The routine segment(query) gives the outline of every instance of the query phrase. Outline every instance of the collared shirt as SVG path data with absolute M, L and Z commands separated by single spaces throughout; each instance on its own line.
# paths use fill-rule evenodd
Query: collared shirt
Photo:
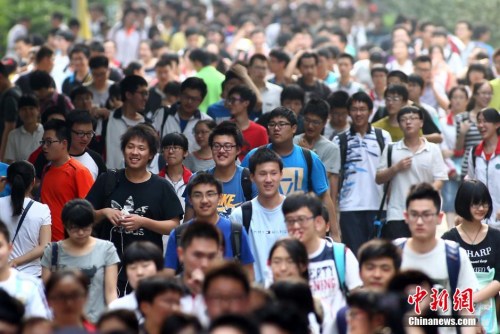
M 265 88 L 260 90 L 262 98 L 262 114 L 270 112 L 275 108 L 281 106 L 281 102 L 280 97 L 283 89 L 279 86 L 270 82 L 266 81 L 265 84 Z
M 42 124 L 38 124 L 37 129 L 32 133 L 29 132 L 22 126 L 13 130 L 9 133 L 8 138 L 4 160 L 8 160 L 16 161 L 23 160 L 27 160 L 31 153 L 38 148 L 40 139 L 41 140 L 44 132 Z

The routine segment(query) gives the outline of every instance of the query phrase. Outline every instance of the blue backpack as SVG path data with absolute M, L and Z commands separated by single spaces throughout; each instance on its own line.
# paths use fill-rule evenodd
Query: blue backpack
M 345 280 L 345 271 L 346 255 L 347 247 L 342 243 L 332 242 L 333 246 L 334 259 L 336 272 L 338 277 L 339 281 L 340 288 L 344 296 L 347 296 L 348 290 Z

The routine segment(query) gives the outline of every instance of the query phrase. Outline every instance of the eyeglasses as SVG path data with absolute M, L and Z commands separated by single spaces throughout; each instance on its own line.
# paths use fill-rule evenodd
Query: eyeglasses
M 471 208 L 476 210 L 482 208 L 487 210 L 488 208 L 489 210 L 489 204 L 487 203 L 480 203 L 478 204 L 473 204 L 472 203 Z
M 72 226 L 67 228 L 68 231 L 71 232 L 75 233 L 80 231 L 87 232 L 91 231 L 92 229 L 92 225 L 84 227 L 75 226 Z
M 295 225 L 297 223 L 302 227 L 306 225 L 307 222 L 315 218 L 314 216 L 308 217 L 302 216 L 295 219 L 285 219 L 285 221 L 286 225 L 290 227 Z
M 493 96 L 493 93 L 491 92 L 478 92 L 477 94 L 480 96 L 488 97 Z
M 58 142 L 63 142 L 60 140 L 43 140 L 39 141 L 39 143 L 41 146 L 47 145 L 45 146 L 50 147 L 53 143 Z
M 246 297 L 246 295 L 242 294 L 228 295 L 214 294 L 210 294 L 206 296 L 207 301 L 214 303 L 220 304 L 224 302 L 232 303 L 237 302 L 243 301 Z
M 206 130 L 196 130 L 198 131 L 193 131 L 193 133 L 197 136 L 202 135 L 206 135 L 210 133 L 212 131 Z
M 226 101 L 227 104 L 235 104 L 237 102 L 241 102 L 242 100 L 241 98 L 231 97 L 229 98 L 227 98 Z
M 401 123 L 412 122 L 419 120 L 421 119 L 417 116 L 412 116 L 410 117 L 401 117 L 400 120 Z
M 271 122 L 266 126 L 270 129 L 275 129 L 273 128 L 278 127 L 278 129 L 281 129 L 286 126 L 291 126 L 291 123 L 287 122 Z
M 171 151 L 178 152 L 184 149 L 183 148 L 182 146 L 174 145 L 169 145 L 171 146 L 167 146 L 163 147 L 163 150 L 167 151 Z
M 218 152 L 222 148 L 227 152 L 231 151 L 233 148 L 237 146 L 238 145 L 228 143 L 222 144 L 217 143 L 213 143 L 212 148 L 212 150 Z
M 82 138 L 86 137 L 90 139 L 94 137 L 95 136 L 95 132 L 94 131 L 86 132 L 80 131 L 76 131 L 72 130 L 71 132 L 75 134 L 78 138 Z
M 402 97 L 396 96 L 388 96 L 386 97 L 385 98 L 386 102 L 400 102 L 402 101 Z
M 139 91 L 133 92 L 139 94 L 143 97 L 148 97 L 149 95 L 149 91 L 145 90 L 146 91 Z
M 202 99 L 201 97 L 191 96 L 186 94 L 182 94 L 181 97 L 182 100 L 187 102 L 191 102 L 198 103 L 202 101 Z
M 421 214 L 414 212 L 410 212 L 408 215 L 408 220 L 412 222 L 416 222 L 420 217 L 425 222 L 430 222 L 436 215 L 437 217 L 437 213 L 425 212 Z
M 49 295 L 49 300 L 56 302 L 73 301 L 78 301 L 84 298 L 87 295 L 83 292 L 75 292 L 77 293 L 65 294 L 58 294 L 50 296 Z
M 305 123 L 312 125 L 316 127 L 320 126 L 324 123 L 322 121 L 309 119 L 310 118 L 305 117 L 304 120 Z
M 212 200 L 213 200 L 219 196 L 219 193 L 215 192 L 208 192 L 205 194 L 197 192 L 191 195 L 191 199 L 199 201 L 206 197 L 207 199 Z

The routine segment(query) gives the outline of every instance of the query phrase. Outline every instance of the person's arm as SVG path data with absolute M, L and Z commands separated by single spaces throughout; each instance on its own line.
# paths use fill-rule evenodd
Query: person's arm
M 167 220 L 155 220 L 137 215 L 138 214 L 131 214 L 123 217 L 120 221 L 120 225 L 124 227 L 128 231 L 134 231 L 142 227 L 160 234 L 165 235 L 170 234 L 171 230 L 178 226 L 180 221 L 179 217 L 175 217 Z
M 411 157 L 408 157 L 401 160 L 397 163 L 388 168 L 387 168 L 377 171 L 375 181 L 378 184 L 383 184 L 389 181 L 398 173 L 405 170 L 410 168 L 412 159 Z
M 336 218 L 336 212 L 335 207 L 329 192 L 327 191 L 320 196 L 324 205 L 326 206 L 330 219 L 330 235 L 334 241 L 340 242 L 341 240 L 341 233 L 339 224 L 337 219 Z M 332 219 L 332 217 L 335 217 L 335 220 Z
M 30 251 L 23 255 L 16 258 L 11 261 L 11 265 L 14 267 L 28 263 L 42 256 L 46 245 L 50 242 L 51 238 L 51 225 L 44 225 L 40 227 L 39 238 L 39 245 L 34 248 Z
M 255 281 L 254 269 L 253 264 L 247 264 L 242 266 L 245 271 L 249 280 L 251 283 Z
M 118 268 L 118 264 L 113 264 L 105 267 L 104 276 L 104 285 L 105 301 L 107 305 L 118 298 L 116 286 L 117 286 Z
M 194 211 L 191 206 L 188 206 L 186 205 L 184 217 L 184 221 L 188 221 L 194 218 Z
M 448 99 L 446 96 L 441 95 L 434 84 L 432 84 L 432 89 L 434 96 L 436 99 L 440 107 L 446 110 L 449 106 L 450 101 Z
M 439 133 L 433 133 L 431 134 L 423 135 L 424 138 L 426 138 L 426 140 L 433 143 L 440 144 L 443 140 L 443 138 L 441 134 Z
M 441 190 L 443 185 L 443 181 L 441 180 L 435 180 L 432 184 L 434 189 L 439 191 L 440 190 Z
M 255 111 L 256 110 L 261 110 L 262 108 L 263 101 L 262 100 L 262 96 L 259 89 L 258 88 L 249 76 L 246 68 L 240 64 L 236 64 L 232 66 L 230 70 L 236 74 L 243 82 L 244 85 L 248 87 L 255 93 L 256 97 Z
M 339 176 L 338 174 L 328 173 L 329 182 L 330 186 L 330 194 L 334 208 L 334 217 L 330 216 L 330 220 L 337 221 L 337 212 L 336 207 L 337 209 L 338 193 L 338 184 Z
M 465 137 L 471 126 L 471 122 L 467 119 L 468 120 L 463 120 L 460 124 L 459 130 L 457 136 L 456 146 L 455 149 L 456 151 L 460 151 L 464 150 L 465 144 Z
M 500 282 L 496 280 L 492 280 L 489 284 L 473 294 L 473 302 L 475 303 L 479 303 L 493 297 L 497 296 L 500 291 Z
M 104 219 L 108 219 L 113 225 L 118 226 L 119 222 L 122 217 L 121 211 L 117 209 L 109 208 L 104 208 L 99 210 L 95 210 L 95 221 L 96 223 L 100 222 Z
M 4 162 L 4 156 L 7 144 L 8 136 L 11 131 L 16 128 L 16 122 L 4 122 L 4 129 L 2 135 L 0 147 L 0 160 Z
M 284 75 L 285 79 L 288 80 L 293 81 L 292 77 L 294 73 L 297 68 L 298 59 L 307 51 L 305 50 L 299 50 L 290 61 L 285 70 Z
M 42 266 L 42 272 L 41 277 L 44 284 L 46 284 L 49 279 L 51 275 L 51 273 L 50 269 Z

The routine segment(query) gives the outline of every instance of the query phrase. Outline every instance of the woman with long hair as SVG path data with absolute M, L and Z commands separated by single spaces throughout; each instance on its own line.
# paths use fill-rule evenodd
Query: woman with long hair
M 42 272 L 40 261 L 44 249 L 51 239 L 51 216 L 49 207 L 45 204 L 35 201 L 31 197 L 31 192 L 35 183 L 35 170 L 33 165 L 26 161 L 18 161 L 13 163 L 8 167 L 6 181 L 11 187 L 11 195 L 9 196 L 0 198 L 0 220 L 4 222 L 8 228 L 11 238 L 10 242 L 14 245 L 9 258 L 10 264 L 18 270 L 36 277 L 40 277 Z
M 212 120 L 199 120 L 193 130 L 197 144 L 200 146 L 200 149 L 189 154 L 184 161 L 184 165 L 191 171 L 194 173 L 200 171 L 204 171 L 211 168 L 215 166 L 215 163 L 213 159 L 212 150 L 209 144 L 208 138 L 209 138 L 211 131 L 215 128 L 217 124 Z
M 291 238 L 284 238 L 275 242 L 269 253 L 268 264 L 270 266 L 272 275 L 272 281 L 276 282 L 281 280 L 285 280 L 301 278 L 307 281 L 309 280 L 308 265 L 309 264 L 307 251 L 304 245 L 299 240 Z

